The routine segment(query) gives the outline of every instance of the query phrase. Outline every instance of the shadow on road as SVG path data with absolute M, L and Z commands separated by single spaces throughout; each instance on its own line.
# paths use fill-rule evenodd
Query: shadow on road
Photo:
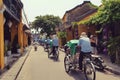
M 81 71 L 71 70 L 71 72 L 67 74 L 70 76 L 74 78 L 74 80 L 85 80 L 85 78 L 84 73 L 80 72 Z
M 116 74 L 105 69 L 104 70 L 98 69 L 96 67 L 96 71 L 106 74 L 110 75 L 114 75 L 112 74 L 116 75 Z
M 54 61 L 55 62 L 60 62 L 59 58 L 57 61 L 54 56 L 50 56 L 50 59 Z

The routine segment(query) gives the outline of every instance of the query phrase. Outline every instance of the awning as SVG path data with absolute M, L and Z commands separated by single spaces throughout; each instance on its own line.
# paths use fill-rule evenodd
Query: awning
M 30 30 L 26 30 L 23 32 L 30 34 L 31 34 L 31 31 Z
M 25 23 L 23 26 L 23 31 L 28 30 L 29 30 L 29 28 Z
M 31 34 L 30 28 L 24 24 L 23 27 L 23 31 L 28 34 Z

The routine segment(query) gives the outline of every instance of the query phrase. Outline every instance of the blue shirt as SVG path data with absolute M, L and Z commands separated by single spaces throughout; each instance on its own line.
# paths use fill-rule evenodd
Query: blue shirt
M 47 39 L 47 44 L 50 44 L 50 39 Z
M 53 41 L 53 46 L 59 46 L 59 42 L 57 38 L 54 38 Z
M 90 39 L 86 37 L 83 37 L 79 39 L 78 47 L 79 45 L 81 47 L 81 51 L 84 52 L 91 52 L 92 50 L 90 42 Z

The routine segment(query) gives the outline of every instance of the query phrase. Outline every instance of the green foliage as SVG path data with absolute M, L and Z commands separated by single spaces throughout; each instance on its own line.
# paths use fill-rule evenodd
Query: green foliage
M 98 12 L 97 11 L 96 15 L 92 16 L 89 20 L 84 22 L 84 24 L 91 25 L 91 24 L 96 25 L 103 25 L 111 23 L 116 22 L 120 20 L 120 0 L 102 0 L 102 6 L 100 6 Z
M 108 51 L 110 55 L 115 54 L 117 50 L 118 52 L 120 49 L 120 36 L 117 37 L 113 38 L 112 38 L 108 41 L 108 45 L 107 48 L 108 46 Z
M 41 33 L 47 33 L 48 36 L 49 34 L 50 36 L 51 32 L 55 32 L 55 28 L 60 26 L 58 25 L 62 23 L 60 18 L 57 16 L 50 15 L 46 15 L 44 16 L 37 16 L 35 21 L 32 22 L 32 26 L 36 29 L 39 30 L 37 29 L 41 28 Z
M 66 38 L 66 33 L 67 32 L 61 31 L 59 32 L 58 33 L 58 37 L 61 38 Z
M 78 23 L 76 22 L 72 22 L 72 28 L 78 27 Z

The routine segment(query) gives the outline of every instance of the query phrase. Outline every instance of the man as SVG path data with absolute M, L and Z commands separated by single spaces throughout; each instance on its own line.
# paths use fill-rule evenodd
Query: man
M 55 48 L 57 48 L 58 50 L 59 42 L 57 35 L 53 35 L 52 44 L 53 48 L 52 52 L 54 56 L 55 52 Z
M 79 62 L 79 69 L 82 70 L 82 65 L 83 57 L 86 55 L 84 54 L 88 54 L 88 56 L 91 52 L 92 51 L 91 48 L 90 40 L 87 36 L 85 32 L 82 32 L 79 40 L 78 46 L 80 47 L 80 51 Z

